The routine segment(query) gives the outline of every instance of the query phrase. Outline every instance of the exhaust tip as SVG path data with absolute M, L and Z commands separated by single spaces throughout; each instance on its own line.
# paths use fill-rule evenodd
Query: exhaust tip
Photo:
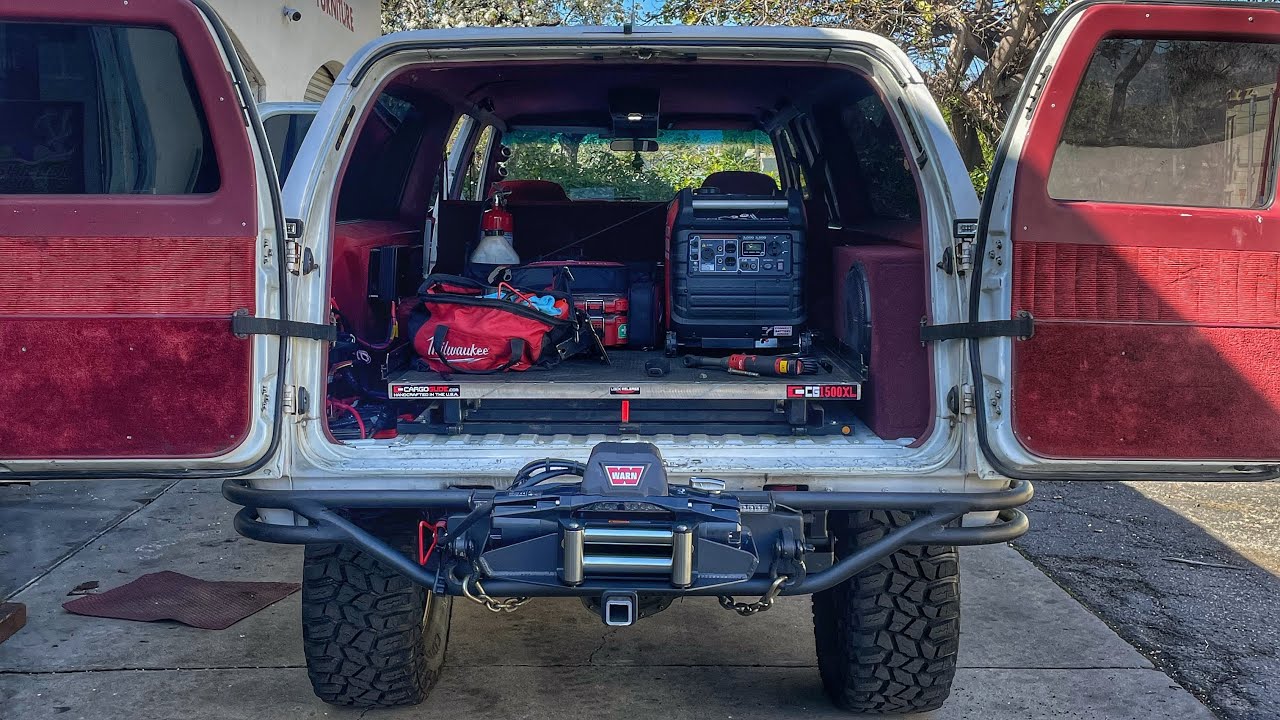
M 638 597 L 634 592 L 607 592 L 602 596 L 601 607 L 601 614 L 605 625 L 612 627 L 623 627 L 633 625 L 637 618 Z

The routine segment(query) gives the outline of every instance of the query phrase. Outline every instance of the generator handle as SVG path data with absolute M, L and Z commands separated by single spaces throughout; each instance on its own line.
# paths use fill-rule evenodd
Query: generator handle
M 785 199 L 707 199 L 695 197 L 690 204 L 694 210 L 789 210 L 789 201 Z

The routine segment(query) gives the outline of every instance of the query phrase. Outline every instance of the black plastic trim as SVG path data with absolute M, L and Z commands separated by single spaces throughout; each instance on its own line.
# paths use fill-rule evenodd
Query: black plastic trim
M 332 342 L 337 340 L 337 328 L 331 325 L 251 316 L 245 311 L 238 311 L 231 317 L 231 330 L 236 336 L 243 338 L 253 335 L 271 335 L 286 338 L 292 337 Z
M 1024 310 L 1019 312 L 1016 318 L 1008 320 L 976 321 L 936 325 L 927 325 L 927 318 L 921 320 L 921 343 L 928 343 L 956 339 L 969 339 L 999 337 L 1013 337 L 1019 339 L 1028 339 L 1034 335 L 1034 319 L 1030 313 Z

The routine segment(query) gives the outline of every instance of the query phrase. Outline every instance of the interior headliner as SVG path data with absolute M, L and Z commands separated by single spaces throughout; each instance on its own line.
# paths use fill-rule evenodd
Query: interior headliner
M 780 109 L 790 106 L 804 107 L 820 97 L 835 93 L 849 93 L 857 97 L 872 91 L 867 80 L 847 69 L 813 64 L 769 65 L 754 63 L 703 63 L 695 60 L 681 63 L 638 63 L 634 64 L 569 62 L 473 63 L 446 67 L 408 68 L 387 87 L 393 94 L 428 92 L 452 104 L 484 108 L 509 125 L 583 126 L 610 127 L 609 90 L 621 87 L 656 87 L 660 91 L 660 127 L 758 127 Z

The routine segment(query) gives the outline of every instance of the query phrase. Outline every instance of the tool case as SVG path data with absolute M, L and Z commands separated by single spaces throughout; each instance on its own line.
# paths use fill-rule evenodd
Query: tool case
M 653 264 L 628 264 L 606 261 L 580 261 L 549 261 L 537 262 L 511 268 L 510 275 L 513 285 L 529 288 L 542 288 L 566 293 L 571 297 L 576 308 L 588 317 L 606 347 L 653 347 L 658 344 L 656 327 L 659 303 Z
M 670 302 L 666 348 L 669 355 L 681 348 L 736 350 L 769 349 L 808 351 L 809 343 L 803 288 L 805 269 L 805 232 L 802 196 L 798 190 L 768 196 L 736 195 L 686 189 L 680 192 L 671 211 L 667 240 Z

